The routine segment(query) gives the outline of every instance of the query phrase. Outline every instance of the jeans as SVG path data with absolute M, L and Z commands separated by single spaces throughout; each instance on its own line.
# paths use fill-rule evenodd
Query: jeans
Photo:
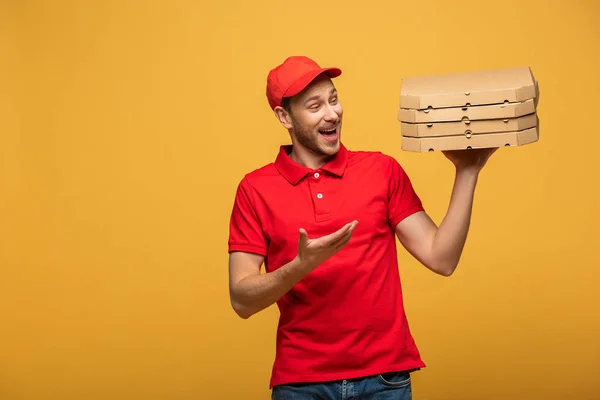
M 290 384 L 277 386 L 272 387 L 272 400 L 306 400 L 310 399 L 319 400 L 412 400 L 412 392 L 410 374 L 409 372 L 393 372 L 360 378 L 327 382 Z

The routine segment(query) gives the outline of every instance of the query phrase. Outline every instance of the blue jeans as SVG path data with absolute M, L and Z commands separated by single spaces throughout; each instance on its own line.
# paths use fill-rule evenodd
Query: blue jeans
M 409 372 L 393 372 L 361 378 L 327 382 L 290 384 L 286 385 L 274 386 L 272 389 L 272 400 L 359 400 L 412 400 L 412 392 L 410 374 Z

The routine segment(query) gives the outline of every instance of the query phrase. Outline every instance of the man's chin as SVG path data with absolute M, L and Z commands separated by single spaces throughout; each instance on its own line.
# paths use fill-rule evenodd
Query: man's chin
M 339 139 L 334 142 L 329 142 L 322 145 L 321 148 L 322 152 L 330 156 L 334 155 L 339 151 L 340 147 L 340 141 Z

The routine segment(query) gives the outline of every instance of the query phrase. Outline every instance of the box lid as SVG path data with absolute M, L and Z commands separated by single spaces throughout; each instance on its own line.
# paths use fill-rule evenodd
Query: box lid
M 401 122 L 401 135 L 408 137 L 427 137 L 450 136 L 474 134 L 487 133 L 495 133 L 515 131 L 519 131 L 536 126 L 539 122 L 538 115 L 534 113 L 522 117 L 487 120 L 468 120 L 453 122 L 415 123 L 411 123 Z
M 470 149 L 521 146 L 539 141 L 539 126 L 523 130 L 514 132 L 492 133 L 473 135 L 469 137 L 461 136 L 450 136 L 419 138 L 411 137 L 402 137 L 401 148 L 405 151 L 418 152 L 441 151 Z
M 454 107 L 469 105 L 497 104 L 507 102 L 520 102 L 536 98 L 536 82 L 530 67 L 524 66 L 522 67 L 488 70 L 403 78 L 401 82 L 401 91 L 400 108 L 415 109 Z
M 398 114 L 398 119 L 402 122 L 416 123 L 445 122 L 458 121 L 514 118 L 534 113 L 536 109 L 533 98 L 523 102 L 515 103 L 508 103 L 462 107 L 418 110 L 400 108 Z

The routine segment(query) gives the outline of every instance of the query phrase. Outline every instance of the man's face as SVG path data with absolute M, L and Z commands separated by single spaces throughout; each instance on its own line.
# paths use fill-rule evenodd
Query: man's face
M 338 98 L 337 92 L 330 78 L 324 75 L 316 79 L 302 92 L 291 99 L 291 120 L 292 134 L 298 143 L 315 154 L 321 156 L 332 156 L 339 151 L 343 110 Z

